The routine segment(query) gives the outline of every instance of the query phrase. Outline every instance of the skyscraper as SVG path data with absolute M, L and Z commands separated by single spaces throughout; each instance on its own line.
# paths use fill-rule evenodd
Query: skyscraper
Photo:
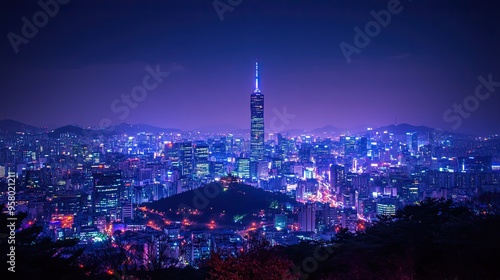
M 205 176 L 209 175 L 209 146 L 205 144 L 196 144 L 194 147 L 194 152 L 195 172 L 195 176 L 199 179 Z
M 193 174 L 194 169 L 193 156 L 193 150 L 192 143 L 190 142 L 184 142 L 180 144 L 180 161 L 182 169 L 182 175 L 185 176 L 191 177 Z
M 251 123 L 250 155 L 250 159 L 251 165 L 250 169 L 252 178 L 257 178 L 257 166 L 259 161 L 263 160 L 264 156 L 264 96 L 261 92 L 259 88 L 260 77 L 259 74 L 259 65 L 256 61 L 256 66 L 255 87 L 254 91 L 251 95 L 250 101 Z
M 340 188 L 344 186 L 345 184 L 346 177 L 345 176 L 345 167 L 340 165 L 330 165 L 330 183 L 332 192 L 335 192 L 336 194 L 340 193 Z
M 247 179 L 249 179 L 250 175 L 250 162 L 248 158 L 237 158 L 236 161 L 237 173 L 240 178 L 244 180 Z
M 299 209 L 298 218 L 299 216 L 299 224 L 302 232 L 303 231 L 309 232 L 317 230 L 316 229 L 316 209 L 315 204 L 309 203 L 308 203 L 304 205 Z
M 93 176 L 94 181 L 93 194 L 92 193 L 93 201 L 93 209 L 95 214 L 100 215 L 113 215 L 114 213 L 116 219 L 117 211 L 119 207 L 119 196 L 122 185 L 121 175 L 118 173 L 105 174 L 101 173 L 94 173 Z

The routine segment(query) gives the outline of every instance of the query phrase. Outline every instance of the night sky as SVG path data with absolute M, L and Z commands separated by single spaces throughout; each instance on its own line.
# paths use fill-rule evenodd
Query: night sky
M 81 1 L 73 0 L 62 6 L 32 38 L 18 44 L 16 53 L 9 37 L 22 36 L 23 16 L 33 23 L 33 15 L 42 9 L 36 1 L 1 1 L 1 92 L 0 119 L 9 118 L 33 125 L 54 127 L 70 124 L 97 127 L 103 118 L 115 123 L 144 123 L 161 127 L 186 129 L 231 127 L 248 129 L 250 125 L 249 99 L 254 89 L 254 63 L 257 58 L 261 65 L 261 89 L 265 97 L 265 122 L 267 131 L 278 110 L 295 115 L 281 129 L 301 128 L 312 129 L 329 125 L 345 128 L 388 125 L 396 122 L 430 126 L 452 131 L 480 134 L 500 132 L 500 86 L 496 85 L 500 80 L 500 7 L 495 1 L 444 1 L 401 0 L 396 14 L 392 14 L 390 22 L 364 47 L 351 55 L 349 64 L 339 45 L 343 42 L 354 46 L 355 26 L 365 31 L 365 26 L 375 18 L 369 12 L 387 10 L 392 1 L 238 0 L 220 0 L 221 5 L 235 4 L 219 18 L 212 0 L 101 0 Z M 169 73 L 126 115 L 111 109 L 111 103 L 143 83 L 148 67 Z M 467 118 L 450 111 L 447 122 L 442 116 L 456 104 L 463 104 L 466 99 L 471 112 L 465 111 Z M 474 95 L 481 75 L 487 81 L 490 74 L 494 85 L 480 87 L 481 101 Z

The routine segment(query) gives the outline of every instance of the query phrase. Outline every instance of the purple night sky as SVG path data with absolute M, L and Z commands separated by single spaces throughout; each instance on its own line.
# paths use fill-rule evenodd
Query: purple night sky
M 188 129 L 227 126 L 248 129 L 250 125 L 249 100 L 254 88 L 254 64 L 257 57 L 261 65 L 261 89 L 265 97 L 265 123 L 267 127 L 274 114 L 273 109 L 296 115 L 286 127 L 312 129 L 330 125 L 345 128 L 388 125 L 395 122 L 429 126 L 452 131 L 455 122 L 442 119 L 445 111 L 471 97 L 480 83 L 478 76 L 500 82 L 500 11 L 495 1 L 418 1 L 400 0 L 402 11 L 391 16 L 391 21 L 348 63 L 339 46 L 342 41 L 354 46 L 355 26 L 362 28 L 374 18 L 369 12 L 387 9 L 389 1 L 317 1 L 313 0 L 285 1 L 243 0 L 230 11 L 225 12 L 221 21 L 211 0 L 178 0 L 74 1 L 59 6 L 59 10 L 27 44 L 19 44 L 17 55 L 8 37 L 9 31 L 21 36 L 24 16 L 32 22 L 34 13 L 42 9 L 35 1 L 4 1 L 1 5 L 3 40 L 1 44 L 1 92 L 0 119 L 12 119 L 33 125 L 54 127 L 70 124 L 96 127 L 103 118 L 108 118 L 114 123 L 144 123 L 161 127 Z M 481 101 L 455 131 L 481 134 L 500 132 L 500 86 L 488 97 Z M 123 94 L 129 94 L 134 87 L 142 85 L 147 66 L 171 72 L 122 120 L 111 108 L 111 104 Z M 483 86 L 483 97 L 489 91 Z

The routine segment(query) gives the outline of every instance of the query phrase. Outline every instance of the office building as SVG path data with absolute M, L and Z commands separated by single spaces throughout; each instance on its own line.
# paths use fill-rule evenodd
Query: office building
M 251 175 L 252 179 L 257 177 L 257 168 L 258 162 L 263 160 L 264 156 L 264 96 L 260 90 L 259 85 L 260 81 L 259 70 L 259 65 L 256 61 L 256 68 L 255 87 L 254 91 L 251 95 L 250 105 L 251 121 L 250 149 Z

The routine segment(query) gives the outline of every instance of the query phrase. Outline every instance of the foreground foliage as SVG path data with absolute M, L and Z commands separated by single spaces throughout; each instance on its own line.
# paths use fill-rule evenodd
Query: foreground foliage
M 497 260 L 497 255 L 500 250 L 500 217 L 498 213 L 498 195 L 486 196 L 482 195 L 480 207 L 468 205 L 456 205 L 450 201 L 430 199 L 403 208 L 393 217 L 381 217 L 379 221 L 362 232 L 352 234 L 343 229 L 335 239 L 325 243 L 313 242 L 304 242 L 290 247 L 272 246 L 264 239 L 254 236 L 250 237 L 242 250 L 235 254 L 221 251 L 213 252 L 210 260 L 199 269 L 188 268 L 148 269 L 140 268 L 110 275 L 102 272 L 99 267 L 120 267 L 126 259 L 120 255 L 103 257 L 97 253 L 87 261 L 84 270 L 77 265 L 77 260 L 85 260 L 82 256 L 82 251 L 74 248 L 76 241 L 53 242 L 42 236 L 40 227 L 34 226 L 16 232 L 16 272 L 16 279 L 200 279 L 226 280 L 247 279 L 272 280 L 313 279 L 494 279 L 500 279 L 500 267 Z M 6 236 L 6 215 L 2 214 L 1 235 Z M 0 246 L 4 253 L 8 250 L 4 237 Z M 20 222 L 26 216 L 22 214 L 17 218 Z M 5 254 L 2 254 L 2 262 L 6 263 Z M 113 266 L 113 261 L 120 265 Z

